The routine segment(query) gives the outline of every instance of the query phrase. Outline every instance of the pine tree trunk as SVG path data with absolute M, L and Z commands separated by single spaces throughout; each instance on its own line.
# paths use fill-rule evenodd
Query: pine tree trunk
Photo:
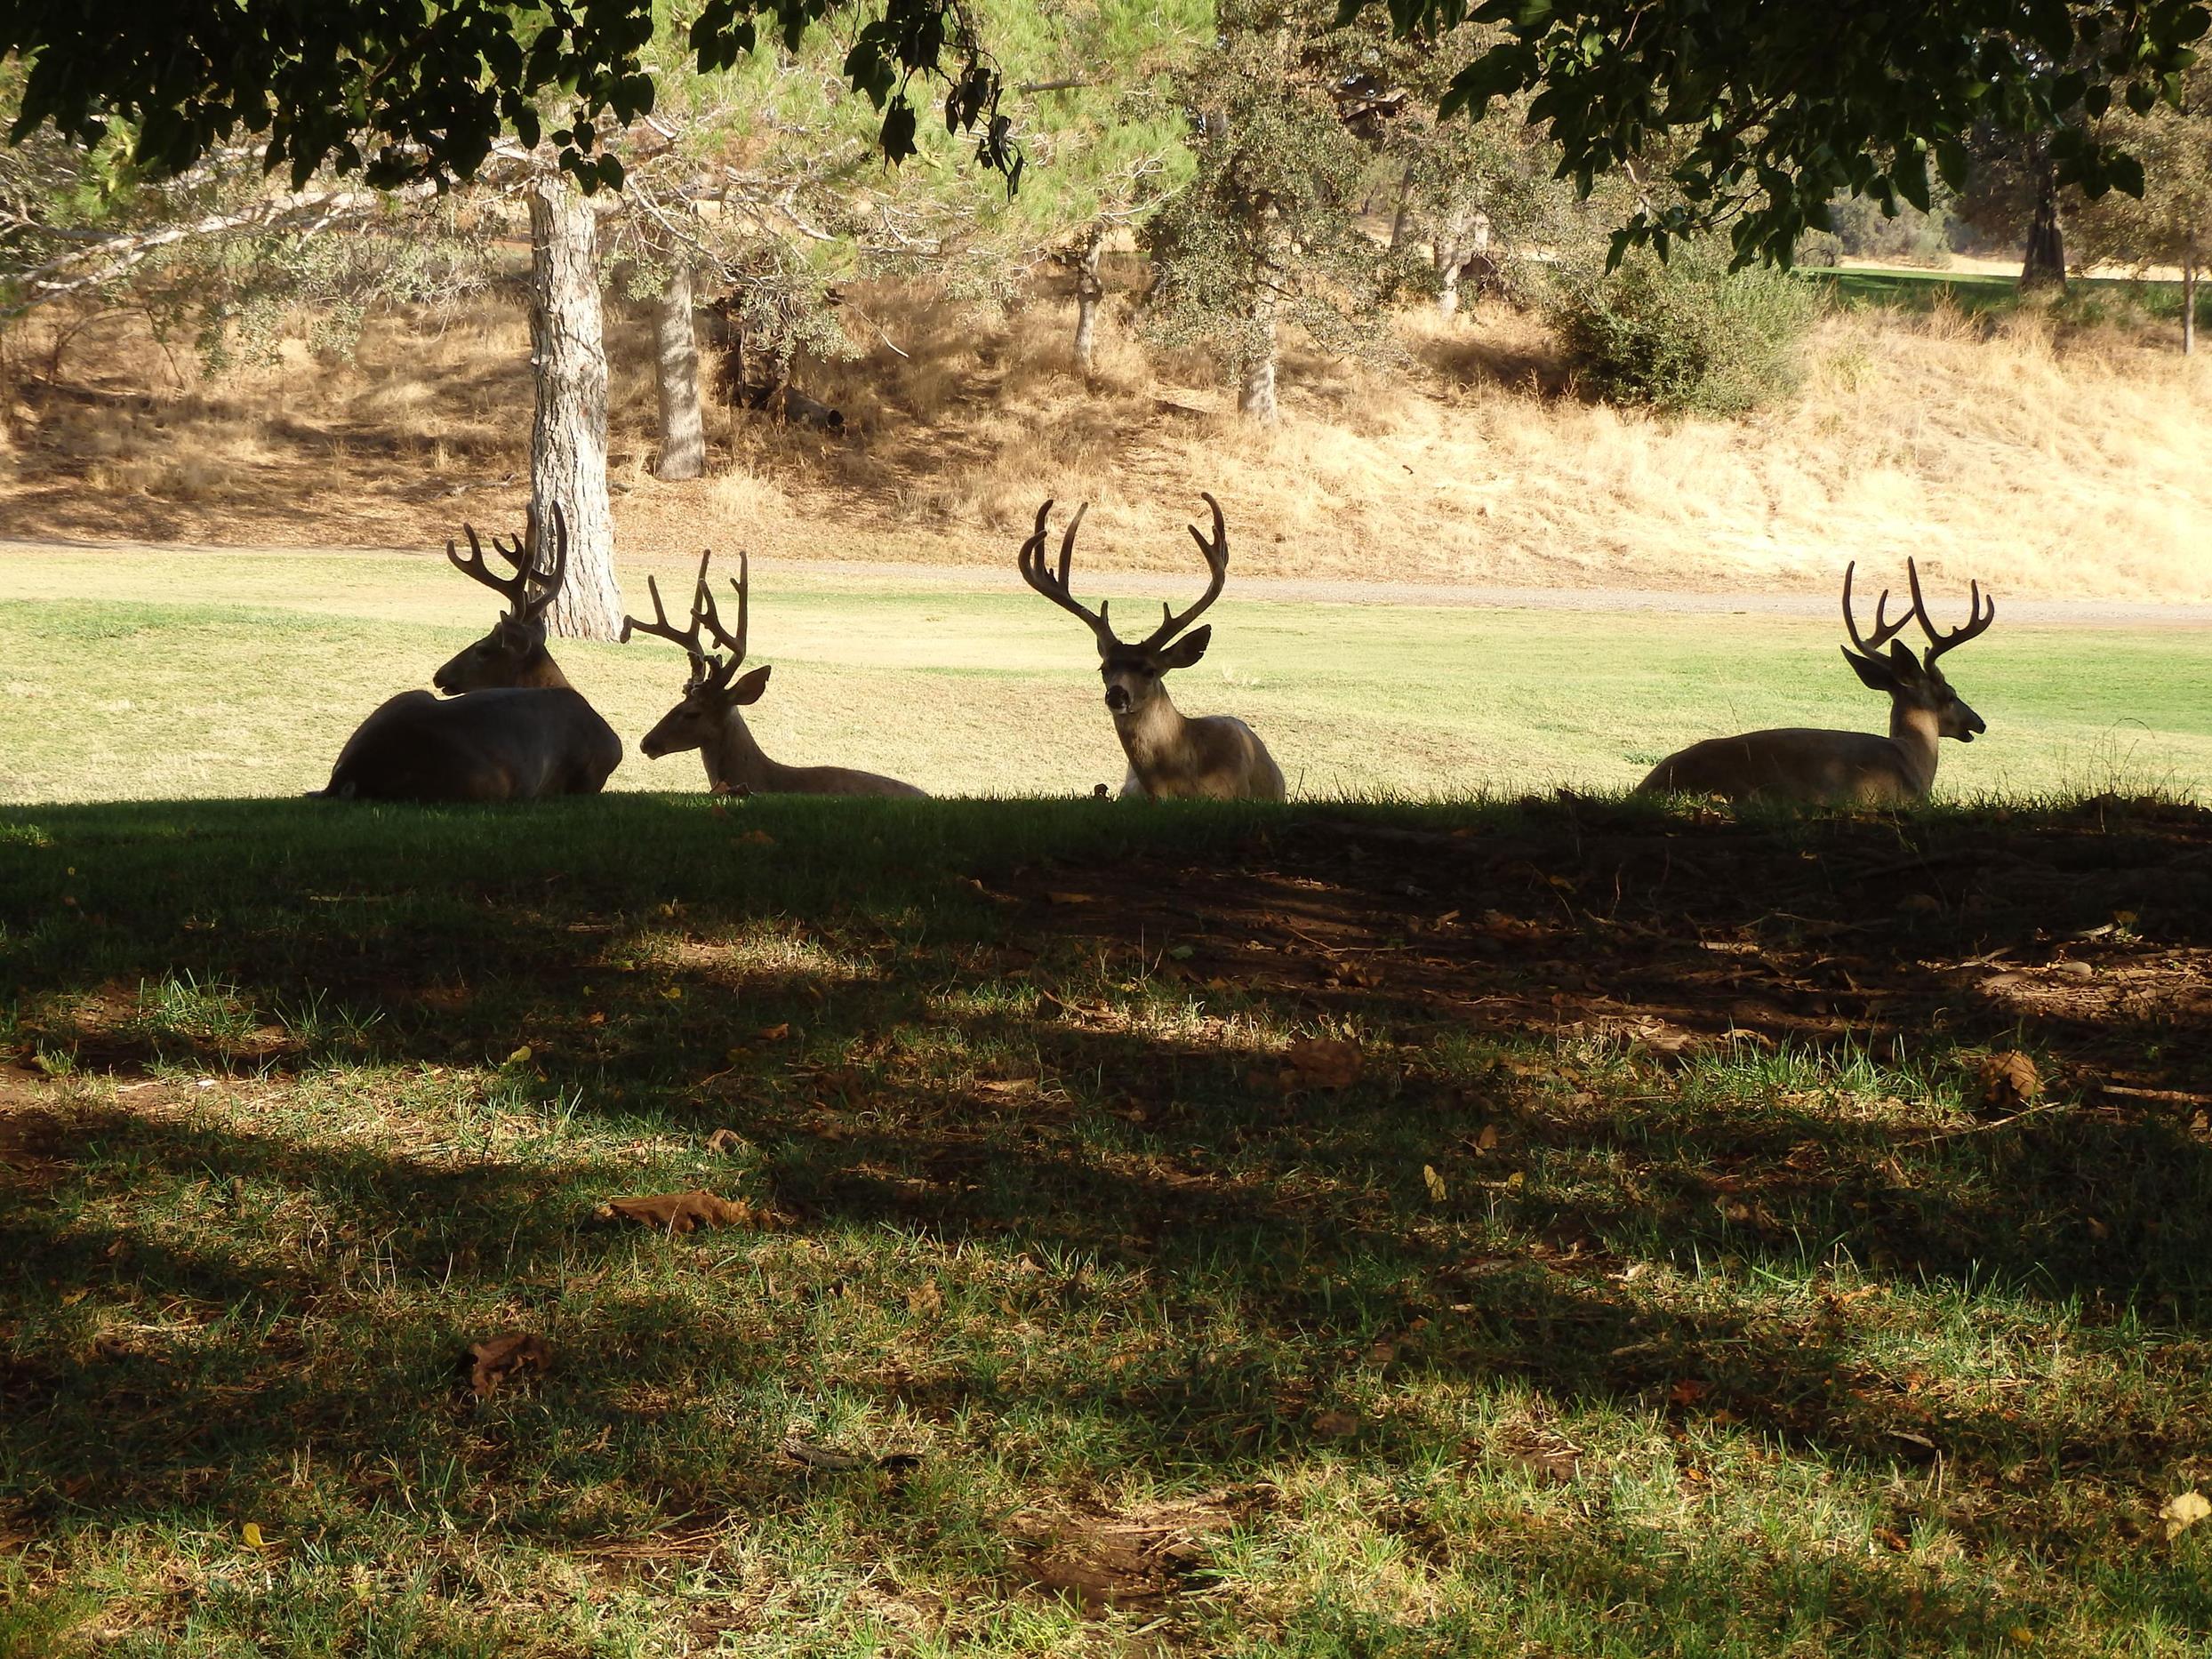
M 693 278 L 689 264 L 679 258 L 655 307 L 656 375 L 661 438 L 657 476 L 665 481 L 697 479 L 704 470 L 705 445 L 699 388 L 699 355 L 694 333 Z
M 1088 380 L 1094 368 L 1096 317 L 1104 291 L 1099 273 L 1104 238 L 1102 231 L 1095 229 L 1088 236 L 1076 274 L 1078 313 L 1073 349 L 1075 368 Z
M 565 581 L 547 613 L 551 632 L 567 637 L 612 641 L 619 636 L 623 607 L 613 570 L 613 530 L 606 476 L 607 368 L 604 350 L 595 219 L 591 206 L 565 178 L 541 178 L 530 192 L 533 254 L 532 330 L 536 400 L 532 440 L 532 502 L 541 523 L 549 523 L 551 505 L 561 504 L 569 531 Z
M 2064 291 L 2068 284 L 2063 233 L 2058 215 L 2056 178 L 2052 164 L 2046 158 L 2042 163 L 2036 204 L 2030 224 L 2024 252 L 2023 270 L 2018 285 L 2020 292 Z

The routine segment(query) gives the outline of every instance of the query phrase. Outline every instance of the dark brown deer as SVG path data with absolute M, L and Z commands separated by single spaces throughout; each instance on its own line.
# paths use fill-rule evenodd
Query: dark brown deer
M 666 639 L 685 650 L 692 668 L 680 701 L 639 742 L 640 753 L 652 759 L 694 749 L 700 750 L 711 789 L 717 792 L 874 796 L 926 798 L 926 792 L 902 781 L 835 765 L 790 766 L 773 760 L 759 748 L 741 710 L 763 695 L 772 669 L 765 664 L 738 677 L 747 650 L 749 560 L 741 551 L 741 573 L 733 582 L 739 601 L 734 634 L 723 629 L 707 576 L 712 550 L 702 554 L 688 626 L 681 630 L 670 623 L 653 578 L 647 580 L 656 617 L 651 623 L 626 616 L 621 638 L 627 642 L 634 630 Z M 727 656 L 709 652 L 701 634 L 709 635 Z
M 1051 500 L 1038 509 L 1033 533 L 1021 547 L 1017 565 L 1031 589 L 1087 623 L 1097 645 L 1105 701 L 1129 764 L 1123 797 L 1283 800 L 1286 795 L 1282 773 L 1261 741 L 1245 723 L 1229 716 L 1186 717 L 1175 708 L 1163 684 L 1166 673 L 1199 661 L 1210 641 L 1211 625 L 1184 631 L 1219 597 L 1225 584 L 1228 561 L 1223 512 L 1213 495 L 1201 493 L 1213 515 L 1212 538 L 1188 525 L 1209 571 L 1208 587 L 1195 605 L 1177 614 L 1163 601 L 1163 623 L 1142 641 L 1120 641 L 1109 624 L 1107 601 L 1094 613 L 1072 598 L 1069 588 L 1073 545 L 1088 503 L 1080 505 L 1062 536 L 1055 573 L 1047 566 L 1046 549 Z
M 511 607 L 485 637 L 440 668 L 433 679 L 446 698 L 417 689 L 392 698 L 373 711 L 347 741 L 321 797 L 413 801 L 498 801 L 599 792 L 622 756 L 620 738 L 565 679 L 546 649 L 542 613 L 565 573 L 567 549 L 565 518 L 555 507 L 550 564 L 540 567 L 535 521 L 510 547 L 493 537 L 493 548 L 516 568 L 510 579 L 488 571 L 474 528 L 463 526 L 473 553 L 465 562 L 449 540 L 448 555 L 456 566 L 507 596 Z
M 1818 729 L 1777 729 L 1703 741 L 1662 761 L 1639 786 L 1639 792 L 1716 795 L 1730 799 L 1875 805 L 1903 805 L 1926 798 L 1936 777 L 1941 738 L 1969 742 L 1987 729 L 1983 718 L 1961 701 L 1936 665 L 1941 655 L 1985 632 L 1996 616 L 1993 598 L 1985 604 L 1976 581 L 1971 585 L 1969 619 L 1960 628 L 1939 634 L 1929 621 L 1915 563 L 1907 559 L 1912 605 L 1895 623 L 1887 620 L 1887 589 L 1878 599 L 1873 636 L 1861 636 L 1851 599 L 1854 565 L 1847 568 L 1842 613 L 1854 646 L 1843 653 L 1863 684 L 1892 699 L 1889 735 Z M 1929 643 L 1920 658 L 1895 637 L 1916 618 Z

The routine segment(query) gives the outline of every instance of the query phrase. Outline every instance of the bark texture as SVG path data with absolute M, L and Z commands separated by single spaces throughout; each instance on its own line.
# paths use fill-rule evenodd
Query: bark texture
M 699 385 L 699 356 L 694 331 L 693 276 L 689 265 L 678 260 L 655 303 L 655 360 L 661 438 L 657 476 L 664 480 L 679 481 L 699 478 L 705 469 L 705 443 Z
M 1263 294 L 1251 332 L 1252 341 L 1244 362 L 1239 365 L 1238 409 L 1241 416 L 1262 424 L 1273 425 L 1278 418 L 1277 389 L 1277 331 L 1272 294 Z
M 533 252 L 532 321 L 533 365 L 536 393 L 532 443 L 532 502 L 541 524 L 548 524 L 556 501 L 565 511 L 569 534 L 568 565 L 561 590 L 546 613 L 550 632 L 565 637 L 612 640 L 619 637 L 623 606 L 613 568 L 613 541 L 606 474 L 606 376 L 594 211 L 565 177 L 539 180 L 530 192 Z
M 1099 272 L 1104 241 L 1103 231 L 1095 229 L 1089 235 L 1075 268 L 1078 316 L 1073 347 L 1074 365 L 1087 379 L 1094 370 L 1096 318 L 1104 291 Z

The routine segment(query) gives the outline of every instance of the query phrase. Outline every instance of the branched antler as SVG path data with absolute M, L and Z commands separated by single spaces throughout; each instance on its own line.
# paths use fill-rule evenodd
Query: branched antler
M 513 574 L 502 577 L 489 568 L 478 534 L 471 525 L 464 523 L 463 531 L 471 552 L 464 558 L 449 538 L 448 558 L 458 570 L 502 596 L 516 621 L 534 621 L 551 602 L 564 581 L 569 545 L 564 512 L 557 501 L 551 509 L 554 533 L 550 568 L 538 568 L 539 535 L 535 508 L 528 509 L 524 534 L 504 541 L 495 533 L 491 538 L 493 549 L 512 567 Z
M 1995 613 L 1993 596 L 1985 604 L 1976 580 L 1970 583 L 1970 612 L 1968 622 L 1959 628 L 1939 635 L 1928 617 L 1914 561 L 1908 557 L 1908 573 L 1915 612 L 1930 643 L 1924 657 L 1927 663 L 1932 666 L 1940 655 L 1981 635 L 1993 623 Z

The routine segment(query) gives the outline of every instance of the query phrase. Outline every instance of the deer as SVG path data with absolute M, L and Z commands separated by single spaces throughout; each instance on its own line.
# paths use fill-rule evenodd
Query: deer
M 1892 699 L 1889 735 L 1815 729 L 1781 729 L 1705 740 L 1665 758 L 1638 785 L 1638 793 L 1713 794 L 1730 799 L 1880 806 L 1901 805 L 1924 800 L 1934 785 L 1942 738 L 1969 743 L 1988 728 L 1981 717 L 1960 699 L 1938 666 L 1940 657 L 1985 632 L 1996 618 L 1993 596 L 1985 602 L 1977 581 L 1971 584 L 1969 619 L 1960 627 L 1939 633 L 1930 621 L 1915 562 L 1907 560 L 1911 606 L 1894 622 L 1887 619 L 1887 589 L 1878 598 L 1871 638 L 1860 634 L 1852 597 L 1855 564 L 1847 567 L 1841 608 L 1852 644 L 1842 652 L 1863 684 Z M 1919 658 L 1896 636 L 1916 618 L 1928 643 Z
M 634 631 L 669 640 L 685 650 L 692 668 L 680 700 L 639 742 L 639 751 L 650 760 L 696 749 L 701 754 L 711 793 L 772 793 L 928 798 L 925 791 L 907 782 L 860 770 L 835 765 L 791 766 L 777 762 L 764 753 L 740 710 L 759 700 L 765 689 L 773 665 L 763 665 L 738 677 L 747 653 L 749 571 L 748 555 L 740 550 L 740 573 L 733 581 L 738 605 L 734 634 L 723 627 L 708 575 L 713 550 L 702 552 L 688 625 L 681 629 L 670 623 L 653 577 L 646 581 L 655 615 L 651 623 L 626 615 L 621 637 L 626 644 Z M 709 637 L 720 653 L 708 650 L 701 633 Z
M 542 614 L 566 573 L 567 535 L 565 514 L 556 505 L 549 566 L 539 568 L 535 518 L 510 546 L 493 535 L 493 547 L 516 568 L 511 579 L 490 572 L 473 526 L 463 525 L 472 553 L 464 562 L 449 539 L 447 555 L 457 567 L 502 593 L 511 605 L 489 634 L 438 669 L 432 681 L 446 697 L 417 689 L 394 696 L 371 713 L 344 745 L 321 797 L 421 802 L 535 799 L 556 795 L 599 793 L 621 758 L 621 740 L 563 676 L 546 648 Z
M 1212 513 L 1213 533 L 1210 539 L 1194 525 L 1187 526 L 1208 569 L 1209 583 L 1198 601 L 1180 613 L 1163 600 L 1163 621 L 1150 635 L 1135 643 L 1120 640 L 1110 627 L 1107 600 L 1094 613 L 1071 597 L 1069 585 L 1074 544 L 1089 503 L 1079 504 L 1062 539 L 1055 572 L 1048 566 L 1046 551 L 1053 500 L 1038 509 L 1032 534 L 1021 546 L 1017 561 L 1022 575 L 1031 589 L 1087 623 L 1097 643 L 1105 702 L 1129 764 L 1120 797 L 1150 799 L 1194 798 L 1283 801 L 1286 794 L 1282 773 L 1261 740 L 1243 721 L 1226 715 L 1189 717 L 1177 709 L 1162 683 L 1167 672 L 1198 662 L 1210 643 L 1211 624 L 1190 629 L 1190 624 L 1218 598 L 1226 582 L 1228 557 L 1223 511 L 1213 494 L 1200 493 Z

